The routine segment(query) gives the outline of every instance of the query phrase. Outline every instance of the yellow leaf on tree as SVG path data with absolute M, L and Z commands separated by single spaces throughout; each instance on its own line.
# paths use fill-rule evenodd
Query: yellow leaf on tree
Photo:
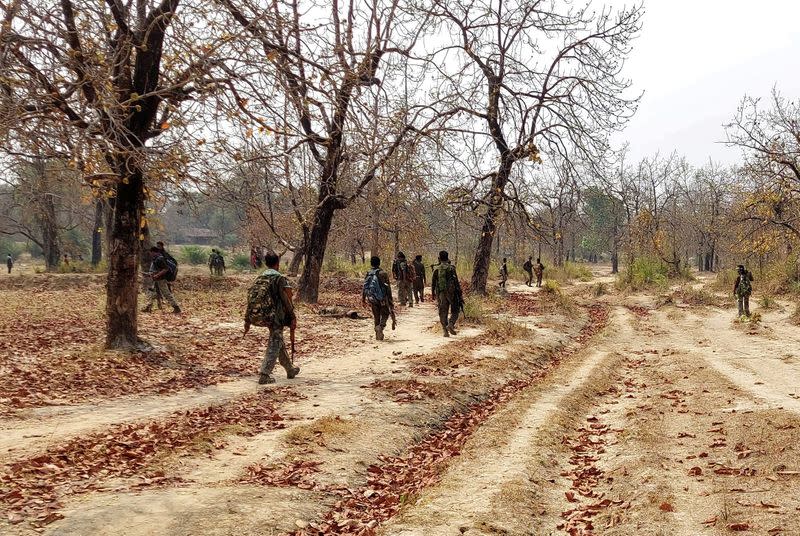
M 160 126 L 161 130 L 166 130 L 171 127 L 170 123 L 166 122 L 163 122 Z

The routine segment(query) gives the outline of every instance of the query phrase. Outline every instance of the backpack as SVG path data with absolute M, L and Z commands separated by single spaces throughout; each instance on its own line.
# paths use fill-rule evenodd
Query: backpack
M 752 276 L 749 271 L 745 271 L 745 273 L 740 276 L 739 283 L 737 290 L 738 295 L 742 296 L 744 295 L 751 294 L 752 290 Z
M 405 280 L 409 282 L 413 282 L 416 278 L 416 270 L 413 264 L 414 263 L 410 264 L 406 264 L 406 273 Z
M 166 281 L 170 282 L 174 282 L 176 280 L 178 271 L 178 265 L 176 260 L 172 256 L 168 254 L 164 254 L 163 257 L 168 270 L 168 271 L 165 277 Z
M 531 261 L 526 261 L 523 266 L 523 270 L 527 272 L 531 272 L 532 270 L 532 265 Z
M 363 294 L 371 304 L 378 304 L 383 302 L 386 298 L 386 294 L 378 276 L 380 269 L 372 269 L 367 274 L 364 281 Z
M 443 292 L 449 290 L 451 285 L 455 282 L 455 267 L 451 264 L 440 264 L 437 269 L 437 275 L 436 288 L 437 292 Z
M 275 288 L 278 277 L 274 275 L 262 275 L 257 277 L 253 284 L 248 291 L 247 304 L 245 315 L 245 321 L 252 325 L 262 327 L 272 327 L 276 317 L 277 302 L 278 302 Z

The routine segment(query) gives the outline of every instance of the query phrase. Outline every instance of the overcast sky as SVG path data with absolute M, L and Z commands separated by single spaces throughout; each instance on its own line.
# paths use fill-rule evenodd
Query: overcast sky
M 744 1 L 740 0 L 645 0 L 644 28 L 634 45 L 635 49 L 627 65 L 627 75 L 633 79 L 634 87 L 645 92 L 638 113 L 620 139 L 630 141 L 631 158 L 637 159 L 657 151 L 670 152 L 674 149 L 699 166 L 710 158 L 726 163 L 735 163 L 740 153 L 717 142 L 725 139 L 723 124 L 729 121 L 744 95 L 767 97 L 775 85 L 788 97 L 795 98 L 800 94 L 800 2 L 789 0 Z M 605 0 L 607 4 L 618 6 L 632 3 L 621 0 Z

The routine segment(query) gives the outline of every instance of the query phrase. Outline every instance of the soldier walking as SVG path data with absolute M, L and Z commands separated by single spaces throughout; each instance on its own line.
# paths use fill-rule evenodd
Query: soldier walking
M 415 276 L 413 287 L 413 292 L 415 303 L 424 302 L 424 290 L 427 283 L 426 274 L 426 269 L 423 263 L 421 255 L 416 255 L 413 265 Z
M 149 274 L 153 282 L 153 287 L 148 290 L 148 301 L 142 311 L 147 313 L 152 312 L 152 308 L 159 296 L 165 299 L 173 308 L 173 313 L 178 314 L 182 312 L 170 289 L 169 282 L 174 281 L 177 270 L 177 266 L 164 255 L 163 247 L 154 246 L 150 248 L 151 264 Z
M 443 329 L 443 337 L 457 334 L 455 324 L 458 318 L 462 298 L 460 285 L 455 268 L 449 261 L 449 255 L 447 251 L 440 251 L 438 258 L 439 262 L 432 274 L 432 297 L 437 301 L 440 321 Z
M 11 254 L 9 253 L 7 256 L 6 264 L 8 272 L 10 275 L 14 264 L 13 261 Z
M 507 258 L 503 258 L 503 259 L 500 271 L 500 276 L 501 280 L 499 284 L 500 288 L 505 289 L 508 278 Z
M 381 261 L 378 256 L 372 256 L 370 260 L 371 270 L 366 274 L 362 292 L 362 305 L 369 303 L 374 319 L 374 327 L 376 340 L 384 340 L 384 332 L 388 319 L 392 317 L 392 329 L 396 329 L 396 321 L 394 313 L 394 306 L 388 274 L 380 268 Z
M 393 264 L 392 271 L 394 277 L 397 282 L 398 290 L 398 301 L 404 306 L 413 307 L 414 302 L 412 292 L 412 286 L 415 278 L 412 265 L 409 265 L 403 252 L 398 252 L 397 256 Z
M 752 285 L 753 277 L 751 272 L 746 269 L 744 265 L 738 265 L 737 270 L 737 277 L 734 286 L 734 295 L 737 299 L 739 317 L 743 316 L 750 317 L 749 301 L 752 291 Z
M 533 275 L 533 271 L 532 256 L 529 256 L 528 260 L 523 264 L 523 269 L 527 274 L 526 286 L 532 286 Z
M 543 275 L 545 267 L 541 262 L 540 258 L 537 258 L 536 263 L 533 269 L 536 276 L 537 283 L 536 286 L 540 288 L 542 284 Z
M 288 279 L 278 271 L 280 257 L 275 253 L 270 251 L 265 256 L 265 263 L 267 268 L 256 280 L 248 295 L 248 304 L 245 320 L 245 335 L 249 330 L 251 323 L 255 320 L 254 316 L 271 318 L 268 324 L 269 332 L 268 345 L 261 365 L 258 383 L 262 385 L 276 383 L 272 373 L 277 361 L 285 369 L 288 379 L 294 379 L 301 370 L 294 365 L 287 352 L 284 337 L 284 327 L 290 327 L 292 334 L 298 325 L 292 301 L 292 286 Z M 257 296 L 264 296 L 262 303 L 253 303 Z M 263 292 L 258 291 L 263 288 Z

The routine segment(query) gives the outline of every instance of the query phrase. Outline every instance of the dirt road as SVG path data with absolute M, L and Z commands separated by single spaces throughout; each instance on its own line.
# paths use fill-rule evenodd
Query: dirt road
M 496 317 L 463 329 L 452 339 L 441 338 L 430 303 L 403 312 L 398 330 L 382 344 L 371 339 L 370 321 L 354 321 L 341 343 L 303 356 L 301 376 L 293 382 L 281 381 L 276 388 L 257 389 L 254 376 L 173 393 L 131 395 L 88 404 L 39 407 L 0 422 L 0 502 L 6 519 L 0 522 L 2 534 L 226 535 L 231 534 L 573 534 L 800 534 L 800 395 L 800 338 L 783 310 L 764 312 L 762 325 L 737 325 L 728 310 L 671 303 L 653 296 L 595 295 L 594 282 L 567 287 L 565 297 L 538 294 L 525 286 L 511 285 Z

